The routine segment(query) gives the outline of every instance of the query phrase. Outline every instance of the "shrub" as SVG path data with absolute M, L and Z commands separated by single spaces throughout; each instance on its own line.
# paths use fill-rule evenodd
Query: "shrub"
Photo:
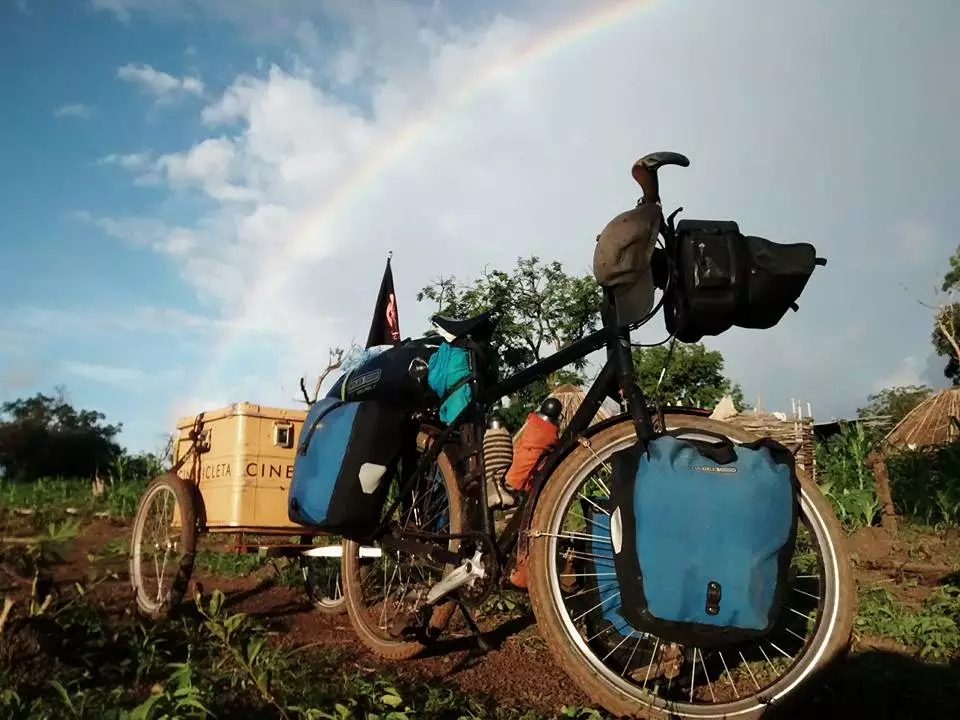
M 903 451 L 889 458 L 887 463 L 894 503 L 897 513 L 923 524 L 932 526 L 945 524 L 955 526 L 960 525 L 960 444 L 956 443 L 936 448 L 924 450 Z

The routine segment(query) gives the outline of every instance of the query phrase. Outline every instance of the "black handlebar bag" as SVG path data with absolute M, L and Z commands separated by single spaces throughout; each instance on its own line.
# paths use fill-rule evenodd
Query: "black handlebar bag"
M 671 254 L 675 273 L 664 303 L 666 328 L 682 342 L 695 343 L 705 336 L 716 336 L 735 326 L 754 329 L 768 329 L 778 324 L 789 309 L 797 309 L 796 303 L 816 266 L 826 262 L 817 257 L 815 247 L 808 243 L 783 244 L 752 236 L 742 236 L 736 221 L 685 220 L 678 222 Z

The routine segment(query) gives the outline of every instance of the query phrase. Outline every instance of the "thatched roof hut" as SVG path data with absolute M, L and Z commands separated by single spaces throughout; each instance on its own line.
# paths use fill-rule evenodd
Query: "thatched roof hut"
M 960 439 L 960 388 L 949 388 L 934 394 L 922 402 L 903 418 L 884 438 L 885 444 L 902 449 L 915 449 L 943 445 Z

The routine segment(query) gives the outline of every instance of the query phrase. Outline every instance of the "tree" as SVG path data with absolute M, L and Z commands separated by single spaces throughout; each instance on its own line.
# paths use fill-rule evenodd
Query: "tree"
M 104 424 L 105 417 L 102 413 L 85 409 L 77 410 L 66 401 L 63 390 L 59 388 L 53 397 L 39 393 L 30 398 L 4 403 L 0 408 L 0 467 L 5 477 L 17 480 L 32 480 L 48 476 L 77 477 L 92 477 L 98 470 L 105 473 L 114 461 L 122 455 L 122 450 L 115 440 L 121 429 L 121 425 Z
M 702 343 L 688 344 L 676 343 L 665 375 L 658 391 L 657 385 L 669 354 L 668 345 L 635 349 L 633 353 L 635 375 L 638 383 L 646 396 L 651 399 L 658 396 L 664 404 L 713 408 L 724 395 L 731 394 L 736 410 L 744 410 L 743 393 L 739 384 L 734 384 L 723 375 L 724 359 L 719 351 L 707 350 Z
M 887 388 L 868 396 L 866 406 L 857 410 L 858 418 L 884 418 L 876 426 L 878 430 L 885 434 L 933 392 L 931 388 L 923 385 L 907 385 Z
M 471 316 L 495 306 L 500 308 L 500 321 L 491 341 L 499 357 L 501 378 L 532 364 L 599 328 L 601 294 L 592 274 L 568 275 L 559 262 L 545 263 L 535 257 L 518 258 L 516 267 L 509 273 L 498 270 L 488 270 L 472 284 L 461 285 L 453 278 L 441 279 L 420 291 L 417 301 L 429 300 L 437 303 L 439 314 L 457 317 Z M 511 406 L 503 413 L 509 425 L 517 427 L 526 415 L 555 387 L 566 382 L 582 383 L 586 360 L 573 364 L 573 371 L 561 371 L 511 397 Z
M 941 291 L 948 294 L 946 300 L 935 308 L 934 328 L 932 334 L 932 340 L 936 353 L 947 358 L 944 374 L 955 386 L 960 385 L 960 303 L 953 302 L 953 294 L 960 289 L 960 246 L 949 260 L 949 267 L 942 282 Z

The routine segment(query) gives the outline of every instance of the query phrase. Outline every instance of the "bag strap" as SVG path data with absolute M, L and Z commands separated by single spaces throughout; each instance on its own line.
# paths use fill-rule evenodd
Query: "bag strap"
M 465 385 L 475 379 L 475 373 L 471 372 L 450 386 L 440 399 L 440 406 L 458 390 Z

